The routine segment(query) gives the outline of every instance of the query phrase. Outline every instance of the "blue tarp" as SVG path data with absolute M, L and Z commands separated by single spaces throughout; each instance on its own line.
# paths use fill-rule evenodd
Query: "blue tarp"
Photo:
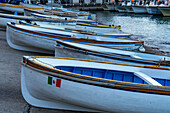
M 5 3 L 7 1 L 5 0 L 0 0 L 0 3 Z

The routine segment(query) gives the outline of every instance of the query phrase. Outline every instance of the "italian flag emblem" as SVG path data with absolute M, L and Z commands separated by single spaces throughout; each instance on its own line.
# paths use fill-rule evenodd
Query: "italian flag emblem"
M 61 86 L 61 79 L 59 79 L 52 77 L 48 76 L 48 83 L 49 85 L 53 85 L 60 88 Z

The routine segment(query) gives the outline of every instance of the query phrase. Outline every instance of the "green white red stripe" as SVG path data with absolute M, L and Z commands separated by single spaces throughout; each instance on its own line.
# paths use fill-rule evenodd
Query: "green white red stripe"
M 61 87 L 61 79 L 56 78 L 49 76 L 48 77 L 48 84 L 51 85 L 55 85 L 57 87 Z

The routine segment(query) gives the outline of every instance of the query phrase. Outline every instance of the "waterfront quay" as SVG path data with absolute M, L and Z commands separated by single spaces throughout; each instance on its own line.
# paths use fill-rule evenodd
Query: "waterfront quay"
M 69 8 L 82 11 L 101 11 L 108 10 L 108 7 L 107 9 L 106 4 L 110 4 L 108 3 L 79 3 L 77 4 L 63 4 L 61 5 L 65 8 Z M 54 3 L 53 6 L 57 6 L 59 5 Z

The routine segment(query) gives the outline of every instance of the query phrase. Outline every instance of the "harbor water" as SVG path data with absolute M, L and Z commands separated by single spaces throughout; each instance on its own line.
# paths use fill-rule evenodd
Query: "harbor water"
M 143 14 L 138 14 L 120 13 L 116 12 L 104 11 L 94 12 L 94 11 L 90 13 L 95 13 L 99 22 L 109 25 L 121 25 L 122 29 L 122 31 L 128 33 L 132 34 L 134 35 L 130 38 L 137 39 L 143 41 L 144 41 L 145 46 L 147 46 L 162 52 L 164 54 L 170 55 L 170 17 L 155 16 L 151 15 Z

